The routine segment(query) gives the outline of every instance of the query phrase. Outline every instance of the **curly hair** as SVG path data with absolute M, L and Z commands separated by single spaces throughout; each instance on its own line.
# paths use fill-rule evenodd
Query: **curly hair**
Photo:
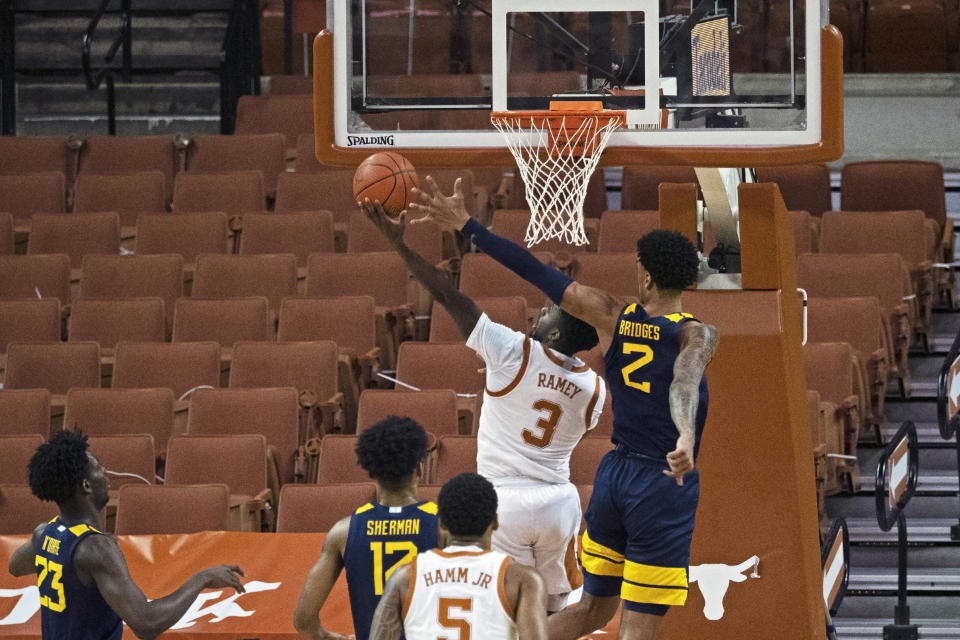
M 71 499 L 87 477 L 89 470 L 88 446 L 87 437 L 79 431 L 60 430 L 47 442 L 40 445 L 28 463 L 28 480 L 32 493 L 41 500 L 54 502 L 59 505 Z
M 427 456 L 427 439 L 425 431 L 421 425 L 409 417 L 391 415 L 361 432 L 358 436 L 355 449 L 359 465 L 376 481 L 392 486 L 400 484 L 415 471 L 418 465 Z
M 498 500 L 496 490 L 486 478 L 475 473 L 463 473 L 451 479 L 442 487 L 437 500 L 439 521 L 451 534 L 459 536 L 481 537 L 493 521 L 497 512 Z
M 650 275 L 658 289 L 665 290 L 681 291 L 697 281 L 700 261 L 695 246 L 684 236 L 677 232 L 665 230 L 655 230 L 641 237 L 637 242 L 637 256 L 644 268 Z
M 557 346 L 562 353 L 572 354 L 590 349 L 598 344 L 599 340 L 596 329 L 591 325 L 573 316 L 560 308 L 560 339 L 561 345 Z

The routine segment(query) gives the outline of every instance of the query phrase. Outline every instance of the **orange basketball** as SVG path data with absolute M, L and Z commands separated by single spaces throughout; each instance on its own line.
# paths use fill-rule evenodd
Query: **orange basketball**
M 353 193 L 359 203 L 368 198 L 372 201 L 379 201 L 388 214 L 397 215 L 406 208 L 412 198 L 411 189 L 419 185 L 415 168 L 403 155 L 393 152 L 379 152 L 368 157 L 358 166 L 353 179 Z

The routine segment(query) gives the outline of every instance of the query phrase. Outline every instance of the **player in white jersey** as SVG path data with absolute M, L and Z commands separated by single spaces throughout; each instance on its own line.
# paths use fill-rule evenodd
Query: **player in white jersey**
M 435 640 L 442 637 L 451 640 L 469 640 L 473 638 L 488 640 L 547 640 L 547 630 L 545 610 L 546 600 L 543 581 L 534 569 L 515 562 L 507 555 L 490 549 L 491 536 L 497 527 L 497 492 L 489 481 L 477 474 L 467 473 L 453 478 L 442 488 L 438 498 L 439 536 L 441 548 L 419 554 L 412 562 L 395 570 L 388 582 L 371 624 L 370 640 Z
M 471 300 L 453 287 L 447 274 L 426 262 L 403 242 L 403 225 L 388 220 L 378 203 L 365 202 L 362 208 L 404 259 L 411 272 L 450 313 L 467 342 L 486 363 L 486 387 L 479 421 L 477 471 L 491 481 L 498 491 L 500 528 L 493 533 L 492 547 L 539 571 L 547 583 L 549 612 L 562 610 L 569 592 L 582 581 L 575 559 L 574 546 L 581 518 L 578 490 L 569 482 L 569 460 L 574 447 L 596 424 L 603 406 L 606 390 L 603 379 L 572 354 L 592 348 L 599 340 L 594 328 L 554 306 L 542 308 L 529 337 L 491 320 Z

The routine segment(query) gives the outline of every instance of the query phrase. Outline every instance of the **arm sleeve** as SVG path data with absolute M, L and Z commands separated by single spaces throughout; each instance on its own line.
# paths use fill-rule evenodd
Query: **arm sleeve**
M 491 376 L 503 372 L 511 376 L 518 369 L 522 359 L 523 346 L 526 336 L 503 325 L 492 321 L 484 312 L 465 343 L 480 356 L 486 364 L 488 381 Z
M 478 248 L 541 290 L 556 304 L 560 305 L 565 290 L 573 281 L 570 277 L 558 270 L 542 263 L 527 250 L 511 242 L 492 233 L 477 221 L 471 218 L 463 227 L 462 232 L 474 242 Z

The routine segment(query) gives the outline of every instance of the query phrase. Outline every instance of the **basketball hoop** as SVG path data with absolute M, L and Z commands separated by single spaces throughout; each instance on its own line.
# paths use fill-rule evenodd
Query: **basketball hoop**
M 504 136 L 517 165 L 526 188 L 526 199 L 532 213 L 525 236 L 527 246 L 554 238 L 579 246 L 587 243 L 583 221 L 583 209 L 588 183 L 613 132 L 625 124 L 625 111 L 603 110 L 601 102 L 551 102 L 549 111 L 491 111 L 491 122 Z

